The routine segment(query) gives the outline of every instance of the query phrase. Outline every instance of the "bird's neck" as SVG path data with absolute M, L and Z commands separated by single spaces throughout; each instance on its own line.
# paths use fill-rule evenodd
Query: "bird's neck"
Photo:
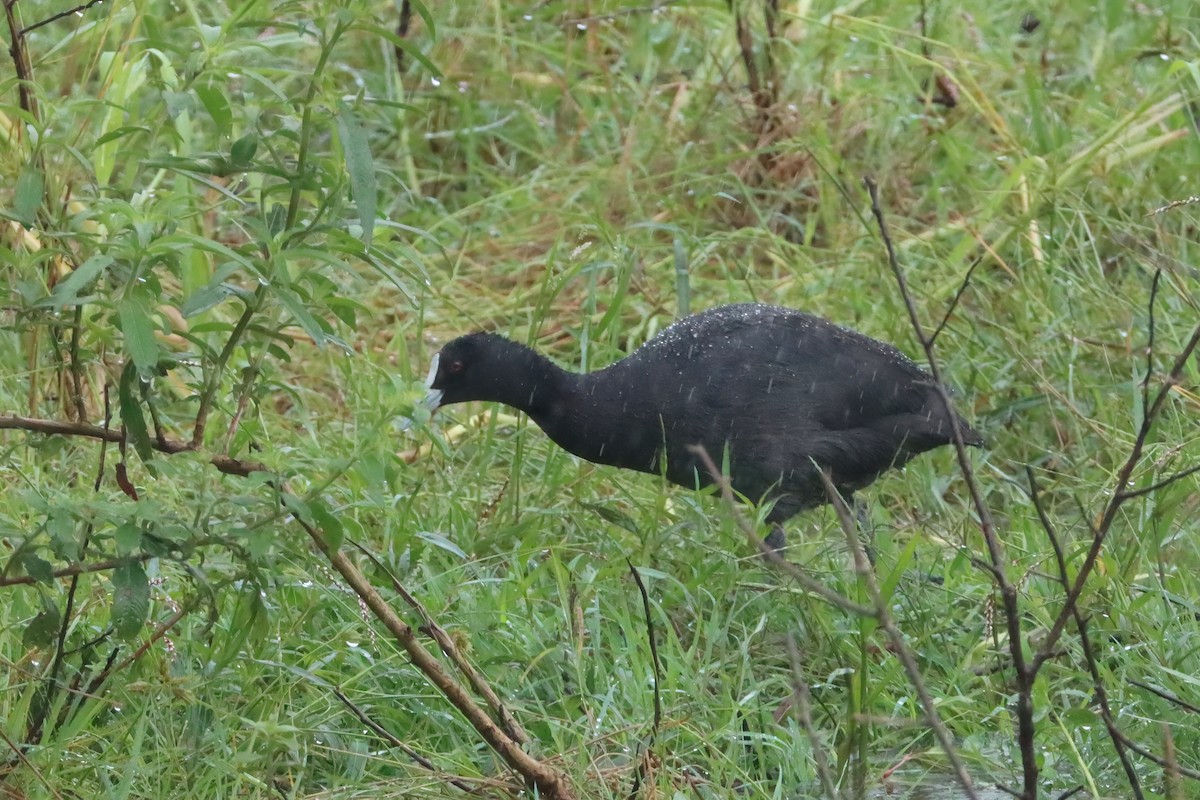
M 636 397 L 637 387 L 622 389 L 619 382 L 598 379 L 603 372 L 582 374 L 560 371 L 560 388 L 553 403 L 527 412 L 532 420 L 560 447 L 589 461 L 649 472 L 655 471 L 662 440 L 658 434 L 657 417 Z M 653 430 L 655 435 L 647 437 L 644 433 L 648 429 Z M 650 425 L 645 424 L 649 413 Z
M 537 352 L 523 345 L 511 343 L 517 352 L 510 362 L 512 367 L 511 372 L 505 375 L 498 375 L 490 387 L 485 399 L 499 402 L 524 412 L 536 421 L 553 413 L 557 403 L 555 399 L 571 392 L 573 387 L 583 376 L 564 370 Z

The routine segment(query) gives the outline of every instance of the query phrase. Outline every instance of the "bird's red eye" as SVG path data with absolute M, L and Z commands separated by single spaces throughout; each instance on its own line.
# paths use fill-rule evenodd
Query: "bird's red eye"
M 460 375 L 464 370 L 464 365 L 462 361 L 456 360 L 450 363 L 447 368 L 449 373 L 453 375 Z

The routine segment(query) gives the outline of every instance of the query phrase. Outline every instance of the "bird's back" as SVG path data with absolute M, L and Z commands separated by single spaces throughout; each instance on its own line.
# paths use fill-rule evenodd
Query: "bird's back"
M 621 407 L 625 439 L 613 443 L 603 463 L 654 472 L 664 468 L 659 457 L 665 453 L 667 478 L 685 486 L 709 481 L 688 446 L 701 444 L 718 464 L 727 452 L 734 488 L 755 500 L 767 495 L 777 500 L 778 519 L 825 500 L 813 463 L 831 471 L 836 484 L 849 491 L 863 487 L 888 468 L 901 465 L 916 454 L 952 441 L 952 425 L 930 375 L 893 347 L 804 312 L 758 304 L 724 306 L 678 321 L 623 361 L 587 377 L 593 397 L 592 409 Z M 968 443 L 978 443 L 978 435 L 963 424 Z M 610 387 L 622 387 L 622 398 L 607 396 Z

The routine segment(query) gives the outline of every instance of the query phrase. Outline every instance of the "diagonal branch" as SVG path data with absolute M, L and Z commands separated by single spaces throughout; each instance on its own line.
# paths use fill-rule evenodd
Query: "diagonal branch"
M 543 797 L 553 800 L 575 800 L 575 792 L 566 775 L 523 751 L 519 743 L 502 730 L 471 697 L 464 686 L 449 673 L 429 650 L 421 644 L 414 629 L 402 620 L 354 563 L 341 551 L 331 546 L 320 530 L 296 515 L 295 520 L 309 535 L 315 545 L 408 655 L 411 662 L 459 711 L 479 734 L 510 768 L 519 774 Z
M 421 602 L 409 592 L 389 568 L 363 546 L 353 541 L 353 546 L 357 549 L 388 577 L 394 590 L 422 619 L 421 630 L 436 642 L 443 653 L 466 678 L 468 682 L 487 703 L 508 735 L 522 745 L 530 741 L 529 735 L 518 722 L 485 678 L 463 654 L 450 635 L 433 617 Z
M 1032 669 L 1034 673 L 1043 665 L 1058 642 L 1096 564 L 1103 546 L 1123 503 L 1132 496 L 1137 496 L 1140 492 L 1130 494 L 1127 490 L 1133 474 L 1143 455 L 1150 432 L 1174 386 L 1179 383 L 1184 369 L 1200 343 L 1200 324 L 1198 324 L 1176 359 L 1168 375 L 1145 414 L 1129 455 L 1119 472 L 1108 502 L 1099 522 L 1095 527 L 1091 544 L 1060 611 L 1033 660 Z

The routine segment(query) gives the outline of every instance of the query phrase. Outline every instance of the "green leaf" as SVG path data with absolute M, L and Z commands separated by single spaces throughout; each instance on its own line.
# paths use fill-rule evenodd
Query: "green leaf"
M 56 558 L 65 561 L 73 561 L 78 559 L 80 554 L 80 546 L 79 537 L 76 530 L 76 522 L 69 512 L 61 508 L 57 508 L 50 513 L 46 523 L 46 528 L 50 538 L 50 547 Z
M 159 359 L 160 349 L 154 335 L 154 324 L 150 318 L 148 309 L 144 303 L 134 298 L 127 298 L 117 307 L 126 350 L 142 375 L 147 377 L 153 375 Z
M 22 642 L 25 647 L 36 648 L 45 647 L 54 643 L 61 625 L 61 619 L 57 608 L 47 608 L 35 616 L 26 627 L 22 635 Z
M 599 503 L 582 503 L 583 507 L 595 513 L 606 521 L 634 534 L 639 534 L 639 530 L 636 523 L 630 516 L 619 510 Z
M 195 251 L 209 252 L 229 260 L 253 272 L 256 276 L 263 277 L 264 273 L 259 263 L 226 246 L 210 238 L 188 233 L 183 231 L 178 231 L 170 235 L 158 237 L 149 245 L 148 254 L 156 254 L 162 251 L 176 251 L 189 253 Z M 242 202 L 240 198 L 236 198 L 238 202 Z
M 410 0 L 410 7 L 415 10 L 422 19 L 428 31 L 428 34 L 431 39 L 436 39 L 436 28 L 434 18 L 424 3 L 419 0 Z
M 424 66 L 433 77 L 442 78 L 442 72 L 413 44 L 392 31 L 377 25 L 364 24 L 355 27 L 363 31 L 371 33 L 384 39 L 393 45 L 403 50 L 415 60 Z
M 326 304 L 330 311 L 349 328 L 353 331 L 357 326 L 357 310 L 364 307 L 360 304 L 346 298 L 333 297 L 326 299 Z
M 341 523 L 335 515 L 331 513 L 324 503 L 315 497 L 307 505 L 314 521 L 324 534 L 330 551 L 336 551 L 340 548 L 344 539 L 344 529 Z
M 27 575 L 33 578 L 40 583 L 51 584 L 54 579 L 52 565 L 32 552 L 27 552 L 21 556 L 21 563 Z
M 227 100 L 220 88 L 214 85 L 195 85 L 193 89 L 216 126 L 218 133 L 224 133 L 232 126 L 232 114 Z
M 290 512 L 303 521 L 309 524 L 314 522 L 312 511 L 307 502 L 301 498 L 293 494 L 287 493 L 283 493 L 280 499 L 282 503 Z
M 44 174 L 33 165 L 27 164 L 22 167 L 15 186 L 13 200 L 13 215 L 26 229 L 34 226 L 36 213 L 42 202 L 44 191 Z
M 234 142 L 231 148 L 230 157 L 232 164 L 238 168 L 250 165 L 257 150 L 257 137 L 253 134 L 247 134 Z
M 337 116 L 337 122 L 344 156 L 349 176 L 351 194 L 357 207 L 363 232 L 362 240 L 369 248 L 375 223 L 377 191 L 375 176 L 375 168 L 366 132 L 348 106 L 341 104 Z
M 143 462 L 147 462 L 151 459 L 153 451 L 151 445 L 149 432 L 140 404 L 140 390 L 138 370 L 132 362 L 127 362 L 120 377 L 118 397 L 121 418 L 128 438 Z
M 245 655 L 244 645 L 249 637 L 262 638 L 268 631 L 268 615 L 262 599 L 262 591 L 252 583 L 246 582 L 244 591 L 237 597 L 230 623 L 228 634 L 220 637 L 213 659 L 216 665 L 226 665 Z
M 466 561 L 467 557 L 465 552 L 455 544 L 443 535 L 438 533 L 425 531 L 418 531 L 416 536 L 430 544 L 451 553 Z
M 127 522 L 119 525 L 114 534 L 114 540 L 118 555 L 128 555 L 140 549 L 142 534 L 141 528 L 133 522 Z
M 291 313 L 295 320 L 299 324 L 318 346 L 325 345 L 327 338 L 326 332 L 315 317 L 307 310 L 299 297 L 292 289 L 282 285 L 276 287 L 276 296 L 280 301 Z
M 239 294 L 238 288 L 230 284 L 222 282 L 205 286 L 188 297 L 180 310 L 181 314 L 186 318 L 190 318 L 213 308 L 229 297 Z
M 150 593 L 148 579 L 141 565 L 135 562 L 119 566 L 114 570 L 111 578 L 113 589 L 111 616 L 111 624 L 118 637 L 127 639 L 137 635 L 148 617 Z
M 152 133 L 151 129 L 141 126 L 121 126 L 104 134 L 104 135 L 98 138 L 94 144 L 98 147 L 106 143 L 134 133 Z
M 110 266 L 114 263 L 114 259 L 106 255 L 95 255 L 88 259 L 55 286 L 51 295 L 38 304 L 58 308 L 79 303 L 81 294 Z
M 287 206 L 277 203 L 271 205 L 270 209 L 267 216 L 267 227 L 269 232 L 272 237 L 278 236 L 286 227 L 287 215 Z

